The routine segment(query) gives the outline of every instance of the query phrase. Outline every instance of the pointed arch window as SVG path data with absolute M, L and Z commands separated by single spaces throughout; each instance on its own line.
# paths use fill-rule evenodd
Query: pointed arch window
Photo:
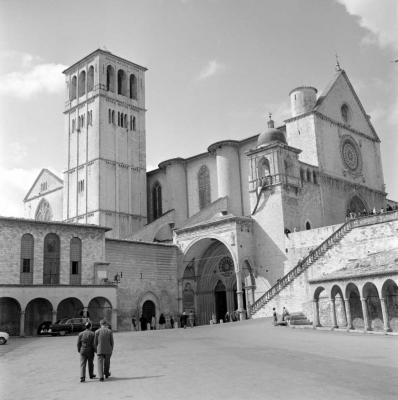
M 34 237 L 30 234 L 24 234 L 21 239 L 21 265 L 20 284 L 33 284 L 33 271 L 34 249 Z
M 107 84 L 106 86 L 108 91 L 114 92 L 115 90 L 115 75 L 113 67 L 110 65 L 108 65 L 107 70 Z
M 79 79 L 78 86 L 79 97 L 85 94 L 86 90 L 86 73 L 85 71 L 81 71 L 79 75 Z
M 131 74 L 129 79 L 130 97 L 132 99 L 137 99 L 137 79 L 135 75 L 133 74 Z
M 76 99 L 77 80 L 77 79 L 78 78 L 74 75 L 72 78 L 70 86 L 69 96 L 70 94 L 70 100 L 72 100 Z
M 70 240 L 70 284 L 81 284 L 81 272 L 82 250 L 82 244 L 81 239 L 75 237 Z
M 90 66 L 88 71 L 87 82 L 87 92 L 89 92 L 93 90 L 94 86 L 94 67 L 92 66 Z
M 210 176 L 208 166 L 204 165 L 199 169 L 198 176 L 198 182 L 199 202 L 199 206 L 200 210 L 204 208 L 209 205 L 211 201 L 210 184 Z
M 162 214 L 162 191 L 161 186 L 158 181 L 153 185 L 152 192 L 152 202 L 153 218 L 155 219 L 159 218 Z
M 126 74 L 124 70 L 118 70 L 118 94 L 121 95 L 125 96 L 126 94 L 126 82 L 127 84 Z

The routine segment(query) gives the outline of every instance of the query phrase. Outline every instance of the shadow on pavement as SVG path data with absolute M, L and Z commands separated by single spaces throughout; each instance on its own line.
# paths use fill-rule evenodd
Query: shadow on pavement
M 128 377 L 110 377 L 107 381 L 112 382 L 110 381 L 125 380 L 131 380 L 148 379 L 162 377 L 165 375 L 157 375 L 155 376 L 146 376 Z

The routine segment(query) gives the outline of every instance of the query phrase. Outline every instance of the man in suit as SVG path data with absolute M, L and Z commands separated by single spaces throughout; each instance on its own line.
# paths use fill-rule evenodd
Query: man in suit
M 93 364 L 95 349 L 94 341 L 95 335 L 93 331 L 92 333 L 91 326 L 92 326 L 90 322 L 86 322 L 85 326 L 85 330 L 79 333 L 77 343 L 77 348 L 80 355 L 80 382 L 85 382 L 86 364 L 88 364 L 88 367 L 90 379 L 94 379 L 97 375 L 94 375 L 94 362 Z
M 98 363 L 99 382 L 104 382 L 104 375 L 106 379 L 111 375 L 110 370 L 110 360 L 112 353 L 114 345 L 113 336 L 111 329 L 109 329 L 107 321 L 103 318 L 100 322 L 100 327 L 95 333 L 94 343 L 96 348 Z

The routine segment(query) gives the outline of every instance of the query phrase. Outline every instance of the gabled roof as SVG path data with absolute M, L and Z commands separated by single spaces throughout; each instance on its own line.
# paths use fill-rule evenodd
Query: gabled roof
M 24 201 L 25 202 L 28 200 L 31 193 L 35 187 L 40 178 L 45 174 L 48 174 L 60 183 L 61 186 L 63 186 L 63 180 L 49 170 L 45 168 L 44 167 L 38 175 L 33 184 L 24 198 L 23 202 Z
M 352 94 L 364 117 L 368 124 L 370 129 L 374 135 L 376 140 L 380 142 L 380 140 L 360 100 L 345 71 L 341 69 L 337 72 L 333 78 L 326 87 L 318 98 L 313 111 L 319 111 L 320 108 L 329 94 L 334 88 L 336 84 L 340 77 L 345 80 Z

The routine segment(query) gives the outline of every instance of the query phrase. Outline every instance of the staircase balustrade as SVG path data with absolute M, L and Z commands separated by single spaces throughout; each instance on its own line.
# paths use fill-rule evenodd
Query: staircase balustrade
M 392 221 L 398 219 L 398 211 L 394 210 L 380 214 L 360 217 L 346 221 L 341 227 L 334 232 L 316 248 L 310 251 L 308 255 L 304 259 L 300 260 L 296 266 L 280 279 L 273 286 L 251 305 L 249 305 L 250 309 L 250 315 L 253 315 L 265 305 L 283 289 L 312 265 L 316 261 L 327 252 L 330 248 L 336 244 L 350 231 L 354 228 L 385 222 Z

